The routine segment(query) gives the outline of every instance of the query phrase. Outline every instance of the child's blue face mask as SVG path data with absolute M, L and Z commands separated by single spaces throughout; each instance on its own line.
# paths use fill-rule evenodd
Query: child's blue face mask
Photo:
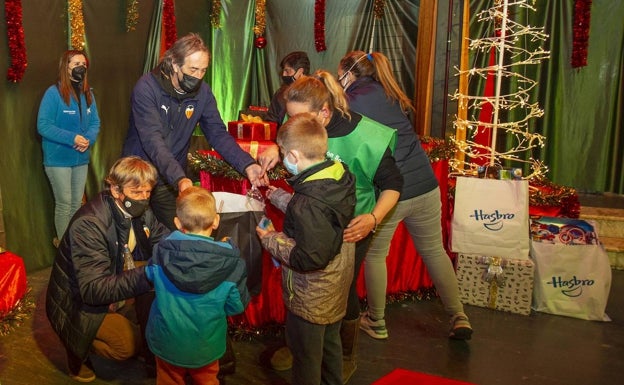
M 285 157 L 284 155 L 283 161 L 284 167 L 293 175 L 297 175 L 299 172 L 295 163 L 291 163 L 288 159 L 288 153 Z

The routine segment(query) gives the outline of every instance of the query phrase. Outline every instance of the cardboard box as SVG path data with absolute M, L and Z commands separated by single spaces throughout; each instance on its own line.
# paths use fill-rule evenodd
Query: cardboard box
M 466 254 L 459 254 L 457 264 L 457 275 L 462 303 L 525 315 L 529 315 L 531 310 L 534 276 L 534 263 L 530 260 L 524 260 Z

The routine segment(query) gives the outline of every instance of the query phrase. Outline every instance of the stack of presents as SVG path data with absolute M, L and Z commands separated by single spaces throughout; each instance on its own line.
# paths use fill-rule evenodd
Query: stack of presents
M 529 205 L 529 182 L 521 179 L 520 170 L 507 170 L 500 168 L 479 177 L 457 177 L 450 230 L 452 251 L 458 254 L 456 268 L 462 303 L 525 315 L 530 315 L 530 310 L 590 320 L 609 321 L 605 311 L 611 283 L 611 269 L 607 254 L 597 237 L 593 224 L 580 219 L 561 216 L 546 216 L 533 213 Z
M 547 189 L 555 186 L 522 180 L 522 169 L 496 167 L 484 167 L 477 177 L 460 176 L 449 181 L 449 190 L 454 192 L 450 209 L 450 248 L 456 256 L 456 267 L 462 303 L 525 315 L 530 315 L 531 310 L 585 319 L 605 321 L 610 320 L 605 313 L 611 282 L 611 269 L 607 254 L 597 236 L 592 223 L 578 219 L 578 197 L 574 196 L 576 208 L 567 201 L 560 201 L 560 207 L 550 202 L 540 206 L 533 198 L 547 193 Z M 240 120 L 228 122 L 227 129 L 241 147 L 255 158 L 266 147 L 275 143 L 277 128 L 275 123 L 262 121 L 267 109 L 260 107 L 252 107 L 242 112 Z M 229 190 L 215 185 L 222 183 L 217 180 L 202 180 L 202 184 L 218 191 Z M 249 194 L 250 185 L 242 179 L 238 186 L 240 194 Z M 201 178 L 211 178 L 211 172 L 203 172 Z M 219 158 L 215 152 L 203 152 L 209 156 Z
M 277 124 L 273 122 L 269 122 L 263 121 L 263 116 L 265 108 L 259 107 L 250 107 L 247 113 L 241 112 L 239 121 L 229 121 L 227 125 L 228 132 L 234 137 L 242 148 L 250 153 L 256 159 L 258 149 L 260 149 L 267 145 L 275 144 L 277 132 Z
M 21 320 L 17 315 L 23 310 L 20 306 L 27 291 L 27 282 L 25 266 L 22 258 L 6 250 L 6 237 L 3 216 L 2 194 L 0 190 L 0 336 L 7 334 L 10 330 L 13 323 Z

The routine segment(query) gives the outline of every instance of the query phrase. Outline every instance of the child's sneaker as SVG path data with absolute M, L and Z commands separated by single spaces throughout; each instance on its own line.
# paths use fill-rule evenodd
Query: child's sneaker
M 360 321 L 360 329 L 367 333 L 370 336 L 375 339 L 388 339 L 388 332 L 386 328 L 385 321 L 384 319 L 374 321 L 369 317 L 368 312 L 362 314 Z
M 449 338 L 460 340 L 467 340 L 471 339 L 473 331 L 468 318 L 466 314 L 462 312 L 458 312 L 451 317 L 450 324 L 450 329 Z

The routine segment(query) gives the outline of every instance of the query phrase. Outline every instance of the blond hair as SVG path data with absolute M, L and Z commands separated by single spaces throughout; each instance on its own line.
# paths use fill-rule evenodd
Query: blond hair
M 128 156 L 117 160 L 111 168 L 105 180 L 106 183 L 111 187 L 116 186 L 122 189 L 127 186 L 132 187 L 138 187 L 148 183 L 152 187 L 156 185 L 158 176 L 157 170 L 151 163 L 136 156 Z
M 297 150 L 309 160 L 320 160 L 324 159 L 328 146 L 327 141 L 328 135 L 325 129 L 316 119 L 311 113 L 301 113 L 289 118 L 280 128 L 276 140 L 278 145 L 286 152 L 293 150 Z
M 196 186 L 191 186 L 180 193 L 176 201 L 176 215 L 181 224 L 183 229 L 191 233 L 205 231 L 211 227 L 217 214 L 215 198 L 211 192 L 204 188 Z
M 331 112 L 337 111 L 345 118 L 350 119 L 351 117 L 346 96 L 341 86 L 331 73 L 324 70 L 317 70 L 313 76 L 302 76 L 289 86 L 284 96 L 286 103 L 293 102 L 308 104 L 310 108 L 310 112 L 320 111 L 326 104 Z
M 379 52 L 374 52 L 367 54 L 362 51 L 352 51 L 342 58 L 339 65 L 344 72 L 351 72 L 355 78 L 359 78 L 365 76 L 369 76 L 380 82 L 388 98 L 399 103 L 403 111 L 415 110 L 412 102 L 403 91 L 398 84 L 393 74 L 391 66 L 389 61 L 385 55 Z

